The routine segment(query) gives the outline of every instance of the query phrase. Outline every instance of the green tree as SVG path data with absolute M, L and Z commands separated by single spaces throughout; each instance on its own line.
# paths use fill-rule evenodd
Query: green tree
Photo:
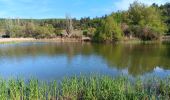
M 166 25 L 163 22 L 161 18 L 161 15 L 159 9 L 155 8 L 157 7 L 151 6 L 149 7 L 141 3 L 138 3 L 136 0 L 134 3 L 130 5 L 129 12 L 129 17 L 131 21 L 130 24 L 132 25 L 133 29 L 132 31 L 135 35 L 144 40 L 158 39 L 162 34 L 164 34 L 167 29 Z M 135 28 L 133 27 L 138 27 L 136 31 L 134 30 Z
M 100 41 L 112 41 L 121 39 L 122 35 L 122 31 L 120 27 L 120 24 L 115 21 L 112 16 L 108 16 L 106 19 L 101 21 L 101 27 L 98 28 L 95 34 L 95 40 Z
M 167 33 L 170 34 L 170 3 L 166 3 L 165 5 L 161 5 L 159 8 L 161 11 L 164 22 L 167 24 L 168 28 L 168 29 Z
M 140 21 L 143 19 L 144 11 L 144 9 L 147 7 L 143 4 L 139 3 L 136 1 L 134 3 L 130 4 L 130 6 L 128 12 L 129 12 L 130 24 L 135 25 L 139 25 Z

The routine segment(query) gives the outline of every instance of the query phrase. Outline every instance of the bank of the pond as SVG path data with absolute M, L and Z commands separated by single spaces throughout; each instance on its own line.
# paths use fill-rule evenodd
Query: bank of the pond
M 123 41 L 118 41 L 115 43 L 124 44 L 147 44 L 160 43 L 167 42 L 169 41 L 165 41 L 155 40 L 149 41 L 135 40 L 125 40 L 127 41 L 121 40 Z
M 40 39 L 30 38 L 0 38 L 0 42 L 1 44 L 4 43 L 11 43 L 26 42 L 80 42 L 85 41 L 96 42 L 94 41 L 90 38 L 86 37 L 78 38 L 70 38 L 66 37 L 60 38 L 62 37 L 57 37 L 55 38 L 44 38 Z M 155 43 L 166 42 L 170 41 L 170 39 L 165 38 L 167 39 L 161 38 L 163 39 L 158 40 L 144 41 L 137 38 L 129 39 L 126 38 L 118 41 L 114 41 L 114 44 L 115 43 Z M 108 43 L 113 43 L 113 42 L 105 42 Z
M 48 39 L 46 38 L 42 39 L 28 38 L 0 38 L 0 42 L 1 44 L 10 43 L 26 42 L 78 42 L 83 41 L 81 39 L 71 38 L 54 38 Z
M 63 80 L 59 81 L 46 82 L 35 79 L 30 79 L 29 81 L 25 82 L 24 80 L 20 79 L 11 79 L 7 80 L 1 79 L 0 82 L 0 99 L 3 100 L 140 100 L 138 99 L 145 100 L 166 99 L 166 100 L 170 99 L 170 78 L 165 78 L 161 79 L 161 78 L 152 77 L 144 79 L 137 78 L 133 80 L 128 77 L 122 76 L 115 77 L 103 76 L 99 76 L 95 75 L 90 77 L 82 76 L 77 77 L 65 78 Z
M 1 44 L 6 43 L 14 43 L 28 41 L 34 41 L 36 39 L 30 38 L 0 38 L 0 42 Z

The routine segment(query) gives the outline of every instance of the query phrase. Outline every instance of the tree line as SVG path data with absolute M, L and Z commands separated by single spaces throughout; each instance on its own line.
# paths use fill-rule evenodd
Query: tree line
M 127 11 L 119 11 L 108 16 L 103 20 L 100 21 L 101 25 L 102 26 L 98 27 L 94 37 L 96 41 L 110 41 L 119 40 L 125 37 L 132 38 L 134 37 L 143 40 L 155 40 L 159 39 L 162 35 L 165 35 L 170 33 L 170 3 L 167 3 L 164 5 L 159 6 L 155 4 L 148 6 L 139 2 L 135 1 L 136 2 L 132 3 Z
M 13 19 L 10 18 L 6 19 L 0 19 L 0 34 L 4 34 L 3 37 L 23 37 L 44 38 L 54 38 L 59 36 L 66 37 L 72 37 L 76 35 L 78 34 L 72 35 L 78 31 L 79 33 L 78 37 L 80 38 L 83 36 L 87 36 L 91 38 L 95 41 L 101 42 L 108 41 L 115 41 L 127 38 L 127 39 L 131 39 L 135 38 L 143 40 L 155 40 L 159 39 L 162 35 L 166 35 L 170 34 L 170 3 L 167 3 L 159 6 L 155 3 L 150 6 L 148 6 L 142 3 L 136 1 L 131 4 L 130 5 L 129 9 L 125 11 L 119 11 L 111 13 L 111 14 L 100 17 L 93 18 L 87 17 L 79 19 L 73 18 L 67 15 L 65 19 L 21 19 L 17 18 Z

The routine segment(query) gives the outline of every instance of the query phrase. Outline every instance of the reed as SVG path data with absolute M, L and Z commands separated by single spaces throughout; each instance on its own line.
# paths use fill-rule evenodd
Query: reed
M 0 82 L 0 100 L 140 100 L 138 99 L 145 100 L 155 100 L 166 99 L 166 100 L 170 99 L 170 77 L 162 78 L 155 77 L 139 78 L 141 77 L 132 79 L 126 76 L 122 76 L 112 77 L 108 76 L 92 75 L 89 77 L 83 76 L 76 76 L 69 78 L 67 77 L 62 80 L 58 81 L 59 82 L 55 81 L 47 82 L 43 81 L 32 78 L 26 82 L 25 80 L 21 79 L 16 79 L 12 78 L 8 80 L 2 79 L 1 77 Z

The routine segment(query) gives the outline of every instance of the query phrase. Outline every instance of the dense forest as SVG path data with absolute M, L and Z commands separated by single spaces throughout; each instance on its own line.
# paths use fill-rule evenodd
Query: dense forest
M 168 3 L 159 6 L 155 3 L 150 6 L 148 6 L 142 3 L 135 1 L 136 2 L 132 3 L 127 11 L 120 11 L 114 12 L 108 15 L 105 15 L 101 17 L 92 18 L 88 17 L 82 18 L 80 19 L 72 18 L 68 15 L 67 14 L 65 19 L 24 19 L 16 18 L 0 19 L 0 35 L 3 37 L 23 37 L 44 38 L 66 37 L 75 38 L 79 38 L 83 37 L 83 36 L 92 38 L 95 41 L 101 42 L 106 41 L 112 41 L 126 39 L 130 39 L 151 40 L 158 40 L 161 36 L 170 34 L 170 3 L 166 2 Z

